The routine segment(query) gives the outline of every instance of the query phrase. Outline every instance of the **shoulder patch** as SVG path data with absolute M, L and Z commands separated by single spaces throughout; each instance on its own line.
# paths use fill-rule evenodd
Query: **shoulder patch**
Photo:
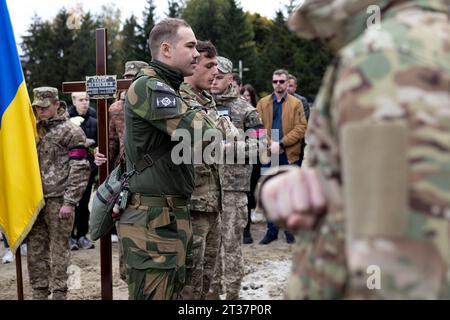
M 176 108 L 177 106 L 177 101 L 176 96 L 172 95 L 165 94 L 158 92 L 154 92 L 155 105 L 157 109 L 164 108 Z
M 170 93 L 174 95 L 176 95 L 176 94 L 175 90 L 165 83 L 160 80 L 152 77 L 148 83 L 149 87 L 154 91 L 161 92 Z

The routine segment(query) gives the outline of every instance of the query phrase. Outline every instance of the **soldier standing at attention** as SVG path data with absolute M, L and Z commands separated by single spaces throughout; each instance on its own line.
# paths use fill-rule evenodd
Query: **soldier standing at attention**
M 49 295 L 52 291 L 54 300 L 64 300 L 67 296 L 67 269 L 70 259 L 70 252 L 68 244 L 74 220 L 75 207 L 80 200 L 87 185 L 90 172 L 90 166 L 87 159 L 86 138 L 80 127 L 70 122 L 65 108 L 59 101 L 57 88 L 41 87 L 33 90 L 34 99 L 32 105 L 37 116 L 37 125 L 39 140 L 37 147 L 44 194 L 46 204 L 40 213 L 28 236 L 28 258 L 27 263 L 30 281 L 33 293 L 33 299 L 40 300 L 48 299 Z
M 124 120 L 124 106 L 126 91 L 120 91 L 118 94 L 118 99 L 109 107 L 108 112 L 109 121 L 108 124 L 108 153 L 111 160 L 109 164 L 111 171 L 119 164 L 121 158 L 124 153 L 124 131 L 125 127 Z M 133 79 L 143 67 L 148 66 L 148 63 L 141 61 L 127 61 L 125 64 L 125 71 L 123 75 L 123 79 Z M 107 159 L 104 155 L 98 152 L 98 148 L 95 148 L 94 153 L 95 160 L 94 161 L 97 166 L 99 166 L 105 163 Z M 125 268 L 124 268 L 121 257 L 121 244 L 119 244 L 119 250 L 120 272 L 121 279 L 125 280 L 126 276 Z M 111 242 L 116 243 L 119 241 L 116 228 L 114 227 L 111 231 Z
M 193 250 L 194 264 L 190 278 L 190 284 L 185 287 L 182 294 L 184 300 L 204 299 L 208 291 L 214 272 L 215 263 L 219 249 L 220 229 L 220 182 L 217 164 L 202 164 L 194 164 L 195 182 L 195 188 L 191 197 L 190 206 L 190 211 L 193 230 Z M 198 41 L 196 48 L 199 53 L 198 64 L 193 75 L 185 78 L 185 82 L 181 85 L 180 94 L 190 107 L 200 109 L 210 114 L 216 112 L 215 102 L 208 92 L 217 72 L 217 52 L 215 47 L 210 41 Z
M 202 110 L 190 109 L 180 98 L 178 91 L 185 76 L 193 75 L 199 54 L 196 49 L 197 40 L 191 28 L 184 20 L 169 18 L 157 23 L 150 33 L 149 40 L 150 51 L 153 58 L 149 67 L 141 70 L 128 90 L 125 105 L 125 148 L 127 171 L 136 171 L 129 181 L 130 200 L 119 221 L 118 230 L 123 246 L 130 299 L 177 299 L 186 282 L 186 269 L 192 267 L 192 231 L 188 206 L 190 197 L 194 189 L 194 169 L 192 164 L 175 164 L 171 157 L 171 151 L 174 144 L 171 139 L 179 129 L 189 132 L 191 138 L 194 138 L 194 130 L 202 130 L 215 129 L 215 125 Z M 203 142 L 191 140 L 192 144 L 196 146 Z
M 312 150 L 312 168 L 304 170 L 295 169 L 264 181 L 261 190 L 262 204 L 269 218 L 294 229 L 301 228 L 300 237 L 301 248 L 294 258 L 293 272 L 288 282 L 287 297 L 293 299 L 336 299 L 351 298 L 394 299 L 450 299 L 450 139 L 450 31 L 448 1 L 349 0 L 329 2 L 306 0 L 290 17 L 290 28 L 301 36 L 310 39 L 319 39 L 334 52 L 335 57 L 326 74 L 311 117 L 310 138 Z M 378 24 L 372 26 L 373 14 L 379 15 Z M 367 14 L 369 5 L 372 13 Z
M 225 282 L 226 300 L 239 300 L 239 293 L 243 276 L 244 266 L 242 254 L 242 239 L 243 231 L 248 222 L 247 194 L 250 190 L 250 181 L 252 170 L 252 165 L 242 157 L 243 162 L 238 164 L 239 154 L 249 154 L 249 146 L 257 147 L 256 139 L 259 133 L 263 132 L 264 127 L 261 119 L 255 107 L 239 96 L 232 85 L 233 77 L 232 73 L 233 65 L 229 59 L 219 56 L 217 59 L 219 72 L 216 76 L 211 88 L 211 92 L 216 102 L 219 113 L 229 116 L 235 127 L 244 132 L 252 128 L 254 134 L 250 135 L 250 139 L 254 139 L 253 144 L 246 143 L 242 140 L 235 142 L 228 142 L 225 148 L 234 148 L 234 162 L 230 163 L 228 158 L 226 163 L 219 165 L 219 171 L 222 188 L 222 212 L 221 245 L 223 253 L 218 256 L 215 277 L 207 298 L 218 299 L 222 278 Z

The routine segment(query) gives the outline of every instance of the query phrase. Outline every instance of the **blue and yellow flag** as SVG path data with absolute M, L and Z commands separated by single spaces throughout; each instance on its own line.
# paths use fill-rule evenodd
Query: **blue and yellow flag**
M 42 187 L 36 145 L 36 124 L 20 63 L 11 22 L 5 0 L 0 0 L 0 60 L 2 65 L 1 69 L 0 94 L 0 229 L 6 236 L 12 251 L 15 252 L 30 230 L 39 212 L 44 204 Z

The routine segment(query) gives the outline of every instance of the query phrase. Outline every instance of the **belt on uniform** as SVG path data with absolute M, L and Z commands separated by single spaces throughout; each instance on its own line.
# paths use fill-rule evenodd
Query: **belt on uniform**
M 130 206 L 135 208 L 142 207 L 169 207 L 171 208 L 187 206 L 189 202 L 189 199 L 178 196 L 169 195 L 155 196 L 148 196 L 137 193 L 133 193 L 131 196 Z

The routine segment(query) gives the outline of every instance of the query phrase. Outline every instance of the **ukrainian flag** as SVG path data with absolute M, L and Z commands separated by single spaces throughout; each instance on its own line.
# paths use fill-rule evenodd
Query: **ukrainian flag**
M 42 187 L 36 147 L 36 121 L 32 109 L 20 63 L 11 22 L 5 0 L 0 0 L 0 60 L 2 65 L 1 69 L 0 92 L 0 229 L 6 236 L 12 251 L 15 252 L 30 230 L 39 212 L 44 204 Z

